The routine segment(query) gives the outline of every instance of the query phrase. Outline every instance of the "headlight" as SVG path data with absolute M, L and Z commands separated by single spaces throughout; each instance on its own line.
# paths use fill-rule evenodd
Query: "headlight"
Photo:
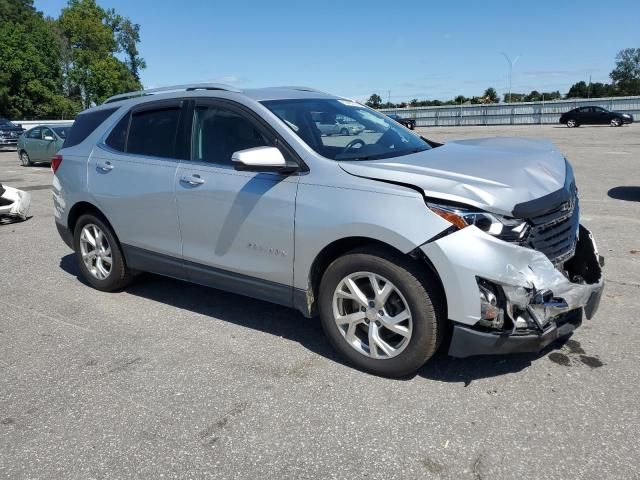
M 470 208 L 443 204 L 427 203 L 429 209 L 455 226 L 460 229 L 465 228 L 472 225 L 491 235 L 506 241 L 515 242 L 521 241 L 525 239 L 529 229 L 529 225 L 525 220 L 508 217 Z

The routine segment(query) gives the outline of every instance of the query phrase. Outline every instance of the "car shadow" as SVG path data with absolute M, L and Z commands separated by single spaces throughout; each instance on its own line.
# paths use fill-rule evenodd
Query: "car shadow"
M 610 189 L 607 193 L 609 197 L 617 200 L 630 201 L 640 202 L 640 186 L 619 186 Z
M 293 309 L 199 285 L 151 274 L 143 274 L 126 289 L 127 293 L 237 325 L 284 338 L 298 343 L 309 350 L 334 362 L 352 368 L 332 348 L 328 342 L 317 318 L 309 319 Z M 448 343 L 444 342 L 440 349 L 430 361 L 415 373 L 400 380 L 411 380 L 418 377 L 441 382 L 470 384 L 475 380 L 519 372 L 530 366 L 532 362 L 546 355 L 563 344 L 567 339 L 565 338 L 551 344 L 542 351 L 534 354 L 518 354 L 457 359 L 446 355 Z M 69 254 L 61 259 L 60 266 L 62 270 L 78 278 L 83 284 L 88 285 L 82 278 L 74 254 Z

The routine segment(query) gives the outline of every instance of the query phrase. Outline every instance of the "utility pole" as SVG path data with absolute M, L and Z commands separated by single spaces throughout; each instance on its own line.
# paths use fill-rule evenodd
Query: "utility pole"
M 512 83 L 512 75 L 513 67 L 516 63 L 518 60 L 520 56 L 519 55 L 512 61 L 506 53 L 502 52 L 503 56 L 504 56 L 508 63 L 510 68 L 509 73 L 509 88 L 508 99 L 508 103 L 511 103 Z
M 590 92 L 592 80 L 592 76 L 590 75 L 589 79 L 588 90 L 588 99 L 590 99 Z
M 388 101 L 389 105 L 391 103 L 390 99 L 391 95 L 390 94 L 390 90 L 388 90 Z

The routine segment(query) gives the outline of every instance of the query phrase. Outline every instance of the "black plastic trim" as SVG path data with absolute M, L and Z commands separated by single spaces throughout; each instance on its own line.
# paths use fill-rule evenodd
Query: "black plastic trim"
M 128 267 L 134 270 L 149 272 L 182 280 L 261 300 L 267 301 L 289 307 L 294 307 L 293 296 L 293 287 L 266 280 L 228 271 L 214 267 L 184 260 L 129 245 L 122 244 L 123 250 Z
M 555 208 L 562 203 L 570 200 L 573 195 L 574 179 L 573 170 L 569 162 L 565 160 L 565 180 L 563 188 L 542 197 L 515 205 L 512 212 L 513 218 L 530 218 L 542 215 Z
M 73 234 L 69 228 L 61 224 L 56 221 L 55 223 L 58 232 L 61 238 L 67 246 L 73 250 L 74 249 L 73 244 Z
M 448 354 L 454 357 L 461 358 L 479 355 L 486 355 L 520 353 L 533 353 L 538 352 L 556 340 L 570 334 L 582 324 L 582 308 L 567 313 L 555 324 L 540 334 L 525 334 L 521 335 L 497 334 L 476 330 L 471 327 L 455 323 Z

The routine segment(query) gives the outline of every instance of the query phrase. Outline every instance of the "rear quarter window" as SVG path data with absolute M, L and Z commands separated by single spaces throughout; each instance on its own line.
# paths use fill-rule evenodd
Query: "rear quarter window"
M 68 134 L 63 145 L 63 148 L 71 147 L 82 143 L 89 135 L 95 131 L 97 127 L 103 123 L 106 119 L 118 109 L 118 107 L 115 108 L 105 109 L 95 111 L 91 111 L 86 113 L 82 113 L 76 117 L 75 121 Z

